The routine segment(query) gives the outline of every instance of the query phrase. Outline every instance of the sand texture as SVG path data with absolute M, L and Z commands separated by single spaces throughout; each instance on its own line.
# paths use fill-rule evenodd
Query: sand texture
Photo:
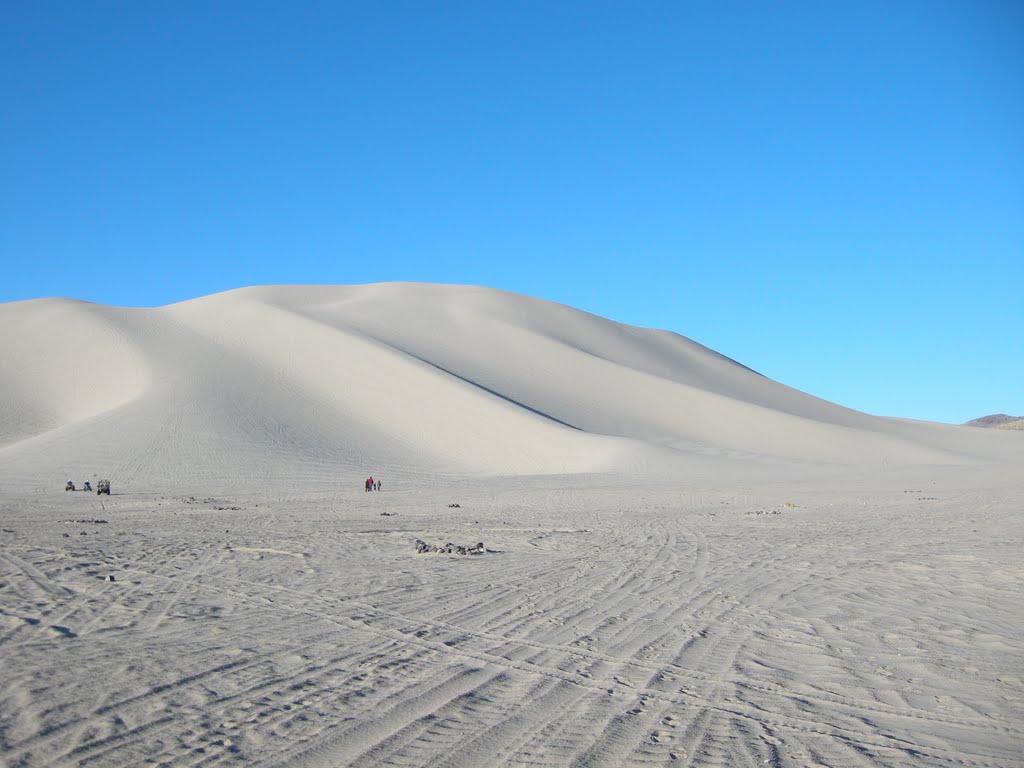
M 155 309 L 123 309 L 55 299 L 0 305 L 0 763 L 4 766 L 948 766 L 1024 766 L 1024 521 L 1020 498 L 1024 434 L 873 417 L 791 389 L 674 333 L 625 326 L 559 305 L 484 288 L 386 283 L 372 286 L 252 288 Z M 66 479 L 111 479 L 112 495 L 63 491 Z M 417 552 L 416 542 L 467 547 L 477 553 Z M 381 492 L 362 490 L 369 474 L 382 479 Z

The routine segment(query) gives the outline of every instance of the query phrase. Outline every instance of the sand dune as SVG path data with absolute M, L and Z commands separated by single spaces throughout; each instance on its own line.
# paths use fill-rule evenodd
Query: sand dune
M 0 766 L 407 766 L 630 768 L 677 765 L 707 768 L 1024 765 L 1024 625 L 1020 498 L 1023 434 L 874 417 L 798 392 L 675 333 L 626 326 L 563 306 L 481 287 L 390 284 L 361 287 L 252 287 L 156 309 L 123 309 L 55 299 L 0 306 Z M 63 481 L 110 477 L 114 494 L 65 493 Z M 419 553 L 417 543 L 483 545 L 484 554 Z M 384 480 L 380 493 L 361 490 L 369 472 Z
M 64 476 L 112 475 L 127 487 L 184 481 L 229 483 L 274 477 L 325 481 L 370 469 L 503 475 L 619 471 L 665 472 L 698 456 L 767 457 L 824 463 L 865 464 L 964 463 L 1003 449 L 999 441 L 969 438 L 941 426 L 874 418 L 793 390 L 674 333 L 626 326 L 564 306 L 490 289 L 460 286 L 386 284 L 350 287 L 270 287 L 239 290 L 156 309 L 119 309 L 57 299 L 1 305 L 4 399 L 0 420 L 0 453 L 9 483 L 57 482 Z

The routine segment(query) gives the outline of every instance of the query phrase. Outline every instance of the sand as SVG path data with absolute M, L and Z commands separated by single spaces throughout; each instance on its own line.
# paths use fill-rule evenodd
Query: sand
M 676 334 L 621 325 L 565 307 L 479 287 L 389 284 L 375 286 L 250 288 L 157 309 L 123 309 L 55 299 L 0 305 L 0 564 L 0 765 L 511 766 L 821 766 L 1024 765 L 1024 620 L 1020 475 L 1022 434 L 872 417 L 791 390 Z M 417 554 L 415 541 L 486 546 L 483 555 Z M 67 478 L 112 480 L 112 496 L 62 491 Z M 369 473 L 383 480 L 381 492 L 362 491 Z

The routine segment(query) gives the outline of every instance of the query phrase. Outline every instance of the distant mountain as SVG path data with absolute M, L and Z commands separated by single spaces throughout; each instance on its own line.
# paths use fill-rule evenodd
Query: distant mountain
M 970 426 L 988 428 L 1002 428 L 1019 429 L 1024 427 L 1014 426 L 1008 426 L 1015 422 L 1020 422 L 1024 421 L 1024 416 L 1012 416 L 1005 414 L 994 414 L 975 419 L 965 423 L 964 426 Z

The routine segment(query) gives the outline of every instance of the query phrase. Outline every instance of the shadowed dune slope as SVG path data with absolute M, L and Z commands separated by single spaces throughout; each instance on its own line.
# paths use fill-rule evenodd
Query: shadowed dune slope
M 519 474 L 670 470 L 684 461 L 746 458 L 845 464 L 965 463 L 1019 449 L 1019 436 L 869 416 L 786 387 L 678 334 L 623 325 L 555 303 L 480 287 L 391 283 L 361 286 L 282 286 L 241 289 L 156 309 L 124 309 L 56 299 L 0 304 L 0 350 L 6 363 L 0 374 L 0 459 L 7 482 L 51 482 L 54 476 L 86 477 L 93 472 L 117 477 L 123 486 L 169 478 L 233 482 L 287 476 L 299 483 L 385 467 L 392 471 L 468 474 Z

